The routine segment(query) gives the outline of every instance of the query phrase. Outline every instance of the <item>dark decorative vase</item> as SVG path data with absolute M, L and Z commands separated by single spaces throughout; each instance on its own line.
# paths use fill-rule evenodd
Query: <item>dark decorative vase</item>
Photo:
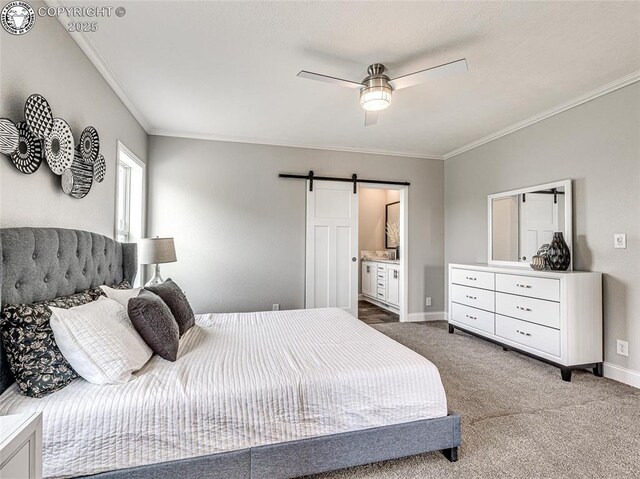
M 564 240 L 562 232 L 555 232 L 548 250 L 548 263 L 551 270 L 562 271 L 566 271 L 569 267 L 571 260 L 570 250 L 569 250 L 568 246 Z

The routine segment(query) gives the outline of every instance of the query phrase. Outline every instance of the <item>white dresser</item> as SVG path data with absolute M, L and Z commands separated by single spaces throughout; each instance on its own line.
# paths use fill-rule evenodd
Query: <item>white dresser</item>
M 396 263 L 371 261 L 362 261 L 362 274 L 361 283 L 362 293 L 365 298 L 375 300 L 376 304 L 396 312 L 400 301 L 399 287 L 400 283 L 400 265 Z
M 0 416 L 0 479 L 42 479 L 42 416 L 39 412 L 35 414 L 20 414 L 4 416 Z
M 485 265 L 449 264 L 449 332 L 453 333 L 456 328 L 481 336 L 503 345 L 507 349 L 516 350 L 558 366 L 565 381 L 570 381 L 572 368 L 592 368 L 595 375 L 602 376 L 603 348 L 602 291 L 602 273 L 539 271 L 510 267 L 497 267 Z

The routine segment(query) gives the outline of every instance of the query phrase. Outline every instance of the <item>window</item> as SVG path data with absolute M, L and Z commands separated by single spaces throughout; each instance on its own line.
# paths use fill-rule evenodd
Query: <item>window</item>
M 117 241 L 124 242 L 137 242 L 143 237 L 144 215 L 144 198 L 145 166 L 128 148 L 118 141 L 117 187 L 116 234 Z

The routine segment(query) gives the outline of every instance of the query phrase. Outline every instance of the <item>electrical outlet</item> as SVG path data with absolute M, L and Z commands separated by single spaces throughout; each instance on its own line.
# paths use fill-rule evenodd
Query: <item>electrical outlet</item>
M 614 234 L 614 248 L 619 249 L 626 249 L 627 245 L 626 244 L 626 234 Z
M 275 311 L 279 311 L 280 309 L 280 304 L 273 304 L 272 306 L 272 310 Z
M 619 340 L 617 340 L 617 354 L 628 357 L 629 356 L 628 343 L 627 341 Z
M 431 306 L 432 304 L 432 298 L 430 297 L 426 297 L 426 301 L 425 302 L 426 306 Z

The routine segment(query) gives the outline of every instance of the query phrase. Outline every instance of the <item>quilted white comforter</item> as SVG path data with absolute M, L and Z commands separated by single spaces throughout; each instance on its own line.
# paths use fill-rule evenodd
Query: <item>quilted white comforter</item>
M 34 399 L 20 395 L 15 384 L 0 396 L 0 414 L 42 411 L 44 419 L 44 477 L 70 477 L 164 461 L 180 459 L 267 444 L 447 415 L 446 399 L 438 370 L 431 362 L 340 310 L 334 309 L 310 310 L 199 315 L 195 325 L 181 340 L 178 360 L 174 364 L 155 356 L 127 384 L 98 386 L 79 379 L 64 389 L 42 399 Z

